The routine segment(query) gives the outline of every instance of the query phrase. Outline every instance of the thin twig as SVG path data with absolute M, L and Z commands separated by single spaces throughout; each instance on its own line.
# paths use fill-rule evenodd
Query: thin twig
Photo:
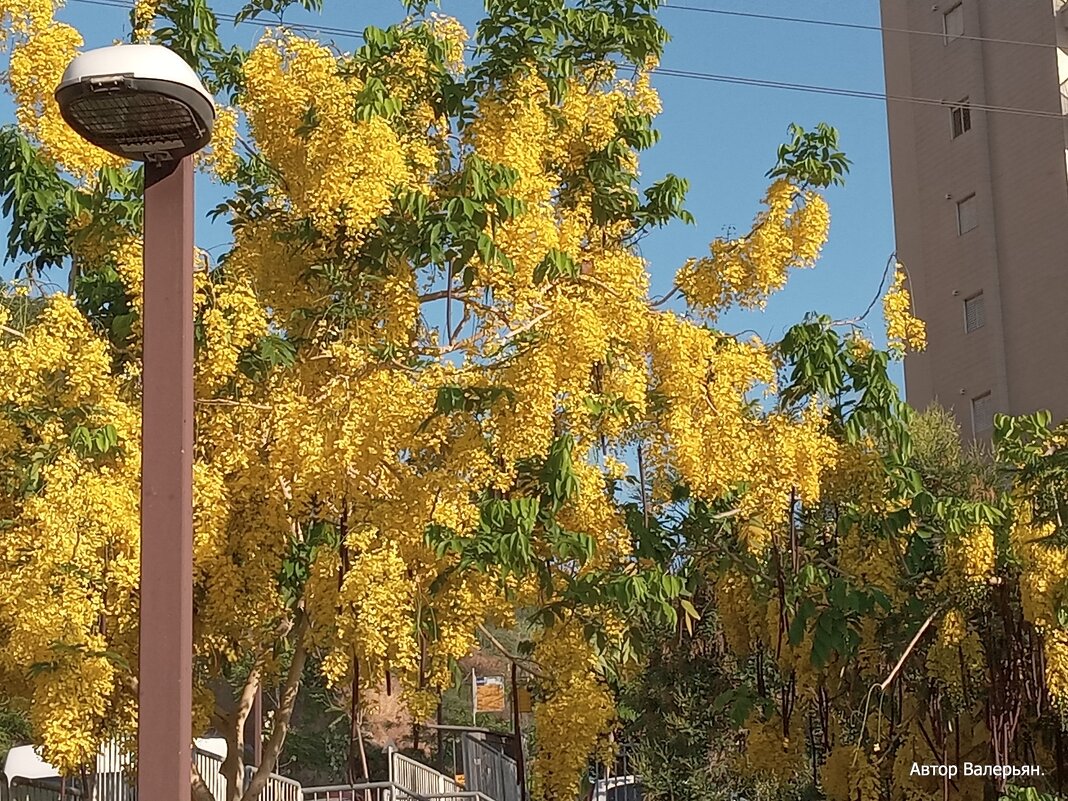
M 248 402 L 225 399 L 196 399 L 195 403 L 199 405 L 214 405 L 225 406 L 244 407 L 266 411 L 271 411 L 272 407 L 265 405 Z
M 513 654 L 494 637 L 484 625 L 480 623 L 477 628 L 503 656 L 511 662 L 521 667 L 527 672 L 539 678 L 546 679 L 546 675 L 540 669 L 534 661 L 517 655 Z
M 672 298 L 681 288 L 678 284 L 675 284 L 668 293 L 659 299 L 651 302 L 650 305 L 651 308 L 656 308 L 662 305 Z
M 837 326 L 854 325 L 864 320 L 874 307 L 883 293 L 883 288 L 890 272 L 891 266 L 895 264 L 897 255 L 895 250 L 888 258 L 878 289 L 875 295 L 864 312 L 857 317 L 834 321 L 832 325 Z
M 908 646 L 887 678 L 878 686 L 881 691 L 885 691 L 892 682 L 908 657 L 914 649 L 919 640 L 932 622 L 938 611 L 931 613 L 914 636 Z

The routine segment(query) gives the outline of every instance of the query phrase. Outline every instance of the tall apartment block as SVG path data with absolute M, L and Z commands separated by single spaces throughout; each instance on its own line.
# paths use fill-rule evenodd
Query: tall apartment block
M 917 315 L 928 323 L 927 351 L 905 358 L 906 396 L 918 410 L 935 401 L 955 413 L 965 439 L 989 439 L 994 413 L 1022 414 L 1049 408 L 1057 422 L 1068 417 L 1068 116 L 1068 0 L 881 0 L 892 181 L 898 258 L 908 269 Z

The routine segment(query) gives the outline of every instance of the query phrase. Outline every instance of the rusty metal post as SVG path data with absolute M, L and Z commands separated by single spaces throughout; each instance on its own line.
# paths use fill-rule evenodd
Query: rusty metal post
M 262 681 L 256 692 L 252 712 L 253 719 L 252 726 L 252 735 L 253 757 L 254 765 L 258 768 L 262 762 L 263 731 L 262 727 L 263 719 L 262 699 L 263 695 L 262 686 Z
M 527 801 L 526 771 L 519 703 L 517 666 L 514 660 L 511 665 L 513 732 L 515 755 L 517 770 L 517 780 L 519 787 L 520 801 Z
M 189 157 L 173 165 L 145 164 L 142 459 L 139 706 L 138 741 L 138 795 L 147 801 L 189 801 L 191 789 L 192 530 L 193 387 L 193 171 Z

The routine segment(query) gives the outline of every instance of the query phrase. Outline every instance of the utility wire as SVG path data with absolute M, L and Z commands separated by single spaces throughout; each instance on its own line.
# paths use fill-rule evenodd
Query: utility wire
M 276 26 L 327 34 L 364 40 L 362 32 L 353 30 L 310 23 L 284 23 Z M 69 0 L 76 3 L 109 7 L 130 11 L 133 9 L 133 4 L 121 0 Z M 261 19 L 242 19 L 239 23 L 261 27 L 272 27 L 272 24 Z M 236 15 L 217 12 L 212 12 L 217 19 L 237 24 Z
M 941 32 L 918 30 L 854 23 L 748 12 L 734 11 L 670 3 L 662 3 L 660 8 L 725 16 L 803 24 L 877 32 L 900 33 L 909 35 L 945 38 L 946 34 Z M 1046 43 L 978 36 L 960 35 L 951 38 L 1011 45 L 1050 48 L 1057 48 L 1056 43 Z
M 887 102 L 900 102 L 942 107 L 953 105 L 942 99 L 890 94 L 881 92 L 815 85 L 731 75 L 658 67 L 654 73 L 664 76 L 709 82 L 774 89 Z M 972 111 L 1007 114 L 1044 119 L 1064 120 L 1062 113 L 1014 107 L 973 103 L 968 105 Z M 284 27 L 346 37 L 363 38 L 362 33 L 349 29 L 305 23 L 287 23 Z M 121 0 L 70 0 L 72 2 L 131 10 L 132 5 Z M 265 23 L 260 20 L 244 19 L 243 23 L 265 28 Z M 232 22 L 237 21 L 234 15 L 217 13 L 216 18 Z M 763 17 L 768 15 L 755 15 L 744 12 L 723 12 L 738 15 Z M 797 18 L 775 17 L 787 21 L 810 21 Z M 852 26 L 846 23 L 832 23 L 837 26 Z M 1014 44 L 1028 44 L 1019 42 L 1010 42 Z M 678 6 L 668 6 L 672 8 L 682 8 Z
M 672 10 L 745 18 L 878 32 L 889 32 L 920 36 L 945 38 L 945 33 L 845 22 L 735 11 L 669 3 L 662 3 L 660 7 Z M 1057 44 L 966 35 L 962 34 L 952 38 L 981 42 L 1057 49 Z M 289 23 L 288 27 L 363 39 L 362 33 L 354 30 L 306 23 Z M 132 5 L 121 0 L 70 0 L 74 2 L 132 10 Z M 236 22 L 236 15 L 219 12 L 213 12 L 218 19 Z M 262 26 L 266 24 L 262 20 L 244 19 L 241 23 Z
M 941 99 L 889 94 L 878 92 L 750 78 L 746 77 L 679 70 L 668 68 L 657 68 L 655 73 L 667 76 L 714 82 L 787 90 L 828 95 L 893 102 L 903 102 L 944 107 L 953 104 Z M 1048 112 L 1031 109 L 983 104 L 968 103 L 968 107 L 973 111 L 1009 114 L 1047 119 L 1063 120 L 1065 116 L 1058 112 Z

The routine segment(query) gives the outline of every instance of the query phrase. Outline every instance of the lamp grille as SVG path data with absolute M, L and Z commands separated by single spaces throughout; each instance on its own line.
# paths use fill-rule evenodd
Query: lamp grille
M 195 141 L 205 133 L 188 107 L 184 103 L 157 93 L 143 92 L 109 92 L 87 94 L 73 100 L 68 110 L 71 121 L 84 128 L 94 142 L 105 149 L 133 153 L 160 148 L 168 149 Z

